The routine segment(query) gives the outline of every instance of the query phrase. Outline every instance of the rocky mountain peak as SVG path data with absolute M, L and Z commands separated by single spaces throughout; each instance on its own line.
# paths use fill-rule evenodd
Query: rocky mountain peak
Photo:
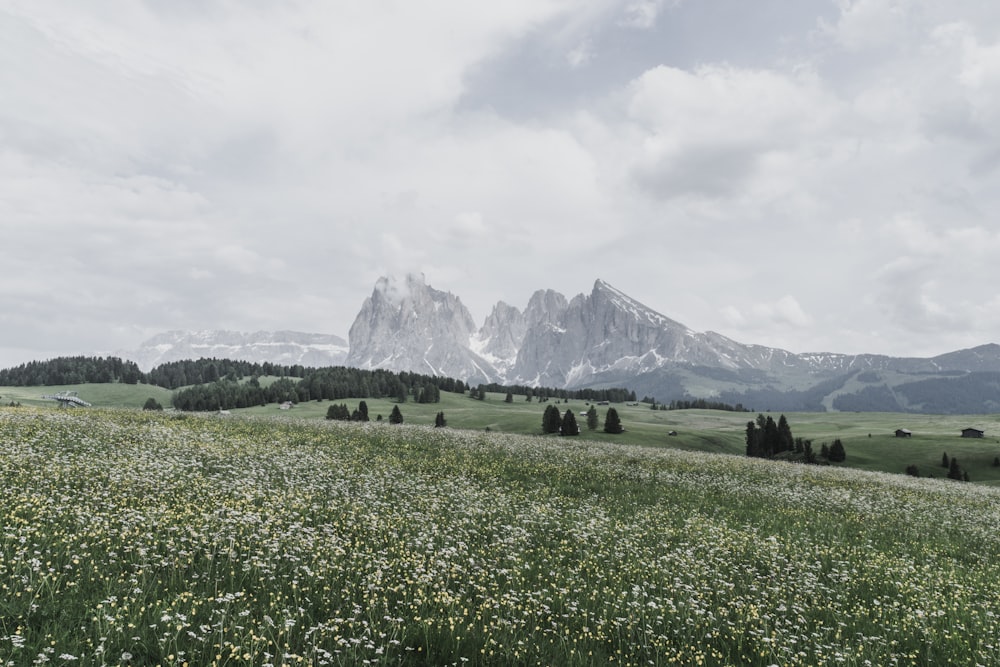
M 411 371 L 437 375 L 493 381 L 496 375 L 491 366 L 470 349 L 470 340 L 476 330 L 472 317 L 458 297 L 450 293 L 436 290 L 427 285 L 422 275 L 409 274 L 402 281 L 392 277 L 383 277 L 378 280 L 372 293 L 365 301 L 349 332 L 350 350 L 347 365 L 367 369 L 381 368 L 398 371 Z

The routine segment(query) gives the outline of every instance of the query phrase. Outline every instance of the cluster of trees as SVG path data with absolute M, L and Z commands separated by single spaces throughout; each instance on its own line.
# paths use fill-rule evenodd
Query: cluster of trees
M 542 421 L 542 432 L 546 434 L 557 433 L 561 435 L 574 436 L 580 433 L 573 410 L 568 408 L 564 413 L 554 404 L 550 404 L 545 408 Z
M 152 369 L 146 376 L 147 383 L 173 390 L 182 387 L 190 385 L 215 382 L 224 379 L 236 381 L 249 377 L 271 376 L 303 378 L 309 369 L 300 365 L 282 365 L 269 362 L 262 363 L 212 358 L 202 358 L 195 360 L 186 360 L 164 363 Z
M 461 380 L 403 372 L 398 373 L 382 370 L 372 371 L 342 367 L 331 367 L 319 369 L 304 368 L 302 377 L 282 377 L 265 387 L 254 374 L 244 383 L 241 376 L 233 377 L 229 374 L 215 382 L 187 387 L 176 392 L 172 400 L 174 407 L 182 410 L 199 411 L 249 407 L 287 401 L 298 403 L 313 400 L 340 400 L 348 398 L 391 398 L 402 404 L 411 399 L 419 403 L 439 403 L 441 390 L 464 393 L 466 385 Z
M 479 384 L 476 388 L 476 393 L 482 396 L 487 392 L 526 396 L 527 400 L 536 399 L 544 400 L 551 398 L 564 401 L 571 400 L 621 402 L 637 401 L 635 392 L 624 388 L 583 389 L 573 390 L 542 387 L 533 387 L 522 385 L 503 385 L 495 383 Z
M 145 380 L 145 376 L 135 363 L 114 357 L 96 357 L 76 356 L 74 357 L 61 357 L 45 361 L 32 361 L 13 368 L 0 370 L 0 386 L 32 386 L 63 385 L 87 383 L 117 383 L 136 384 Z
M 794 437 L 786 417 L 782 414 L 776 423 L 770 415 L 759 414 L 755 421 L 749 421 L 746 426 L 746 455 L 750 457 L 769 458 L 780 458 L 814 464 L 826 462 L 843 462 L 846 458 L 846 451 L 840 439 L 835 439 L 831 446 L 824 442 L 819 453 L 814 452 L 811 440 Z
M 143 406 L 143 410 L 150 411 L 163 411 L 163 406 L 154 397 L 148 398 Z
M 555 434 L 574 436 L 581 432 L 574 412 L 571 408 L 563 411 L 554 404 L 545 408 L 542 419 L 542 433 L 547 434 Z M 624 432 L 624 428 L 616 409 L 612 407 L 607 410 L 603 429 L 606 433 L 617 434 Z M 597 430 L 599 419 L 597 409 L 591 404 L 586 414 L 586 423 L 588 430 Z
M 327 420 L 359 421 L 364 422 L 370 421 L 367 403 L 364 401 L 360 401 L 358 406 L 353 412 L 349 410 L 346 404 L 334 404 L 329 406 L 326 415 Z
M 641 402 L 650 404 L 652 410 L 675 410 L 702 409 L 735 412 L 751 412 L 740 403 L 733 405 L 719 401 L 714 401 L 701 398 L 675 399 L 666 404 L 658 404 L 655 398 L 644 397 Z
M 970 481 L 968 473 L 961 468 L 956 457 L 949 458 L 946 452 L 943 452 L 942 457 L 942 467 L 948 468 L 947 478 L 962 481 Z

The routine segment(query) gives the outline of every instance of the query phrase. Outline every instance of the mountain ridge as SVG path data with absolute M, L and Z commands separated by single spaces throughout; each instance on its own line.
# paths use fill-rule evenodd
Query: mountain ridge
M 943 391 L 959 391 L 948 383 L 958 373 L 967 376 L 960 394 L 970 397 L 962 404 L 971 413 L 1000 409 L 1000 389 L 990 389 L 994 383 L 1000 388 L 1000 345 L 992 343 L 927 358 L 822 352 L 796 353 L 755 344 L 744 344 L 715 332 L 698 332 L 652 309 L 598 278 L 589 294 L 579 294 L 570 299 L 550 288 L 533 292 L 524 311 L 500 300 L 478 328 L 458 296 L 429 287 L 422 274 L 408 274 L 403 278 L 381 277 L 363 303 L 350 329 L 348 341 L 319 334 L 284 334 L 284 359 L 298 349 L 299 359 L 322 358 L 325 364 L 443 375 L 474 383 L 540 386 L 568 389 L 626 387 L 657 400 L 707 398 L 772 410 L 827 410 L 871 404 L 872 409 L 912 410 L 954 409 L 954 401 L 926 399 L 936 385 Z M 187 339 L 186 346 L 167 340 L 171 352 L 211 350 L 214 356 L 225 356 L 232 331 L 211 343 Z M 243 354 L 260 354 L 268 349 L 266 342 L 247 346 Z M 157 336 L 143 345 L 157 348 Z M 263 331 L 249 336 L 268 340 Z M 921 399 L 908 399 L 907 391 Z

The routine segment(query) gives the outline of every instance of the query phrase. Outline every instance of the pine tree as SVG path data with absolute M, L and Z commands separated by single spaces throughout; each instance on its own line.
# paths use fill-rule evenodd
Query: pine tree
M 358 421 L 368 422 L 369 420 L 368 408 L 366 402 L 362 400 L 359 402 L 358 411 Z
M 550 404 L 545 409 L 543 415 L 542 432 L 546 434 L 554 433 L 558 433 L 561 427 L 562 418 L 558 408 Z
M 757 457 L 761 456 L 759 430 L 754 421 L 748 421 L 746 428 L 746 456 L 751 457 Z
M 843 462 L 846 458 L 846 452 L 840 439 L 835 439 L 830 448 L 828 457 L 831 462 Z
M 447 424 L 443 411 L 437 413 L 435 420 L 435 424 L 434 424 L 436 428 L 441 428 L 446 426 Z
M 621 434 L 624 430 L 618 414 L 615 408 L 611 407 L 607 411 L 604 424 L 604 432 L 612 434 Z
M 778 428 L 772 417 L 768 415 L 765 420 L 762 438 L 762 457 L 771 458 L 778 451 L 779 443 L 779 435 Z
M 952 457 L 950 462 L 949 471 L 947 477 L 951 479 L 960 480 L 962 479 L 962 471 L 959 465 L 956 457 Z
M 579 435 L 580 431 L 576 421 L 574 413 L 572 409 L 567 409 L 563 415 L 561 423 L 560 434 L 566 436 L 572 436 Z
M 949 468 L 950 464 L 948 455 L 947 455 L 945 451 L 942 455 L 942 459 L 941 463 L 942 467 Z
M 392 424 L 403 424 L 403 417 L 399 408 L 398 405 L 394 405 L 391 414 L 390 412 L 389 422 Z
M 598 413 L 595 406 L 591 404 L 587 412 L 587 425 L 588 429 L 592 431 L 597 429 L 599 424 L 599 420 Z
M 793 450 L 794 446 L 794 441 L 791 430 L 785 415 L 781 414 L 777 426 L 777 433 L 775 453 L 779 453 Z
M 513 396 L 512 392 L 507 391 L 505 398 L 505 403 L 512 403 L 513 401 Z

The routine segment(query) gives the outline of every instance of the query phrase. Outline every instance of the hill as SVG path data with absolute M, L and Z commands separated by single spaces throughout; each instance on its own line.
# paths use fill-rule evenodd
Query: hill
M 287 664 L 643 665 L 647 664 L 774 665 L 1000 664 L 1000 584 L 993 567 L 1000 548 L 1000 491 L 982 486 L 682 451 L 553 438 L 372 424 L 243 419 L 102 409 L 68 410 L 0 410 L 0 523 L 0 617 L 15 621 L 0 629 L 0 656 L 24 665 L 43 655 L 63 663 L 196 664 L 263 664 L 279 653 Z
M 627 430 L 621 435 L 608 435 L 599 428 L 590 432 L 582 415 L 592 402 L 575 398 L 564 403 L 552 398 L 544 404 L 519 394 L 508 404 L 503 393 L 487 393 L 485 401 L 470 398 L 468 394 L 440 391 L 438 402 L 422 403 L 411 401 L 399 404 L 394 397 L 299 402 L 290 410 L 281 410 L 276 403 L 231 411 L 234 416 L 240 415 L 308 421 L 324 421 L 330 405 L 343 404 L 353 411 L 363 399 L 373 421 L 380 415 L 386 420 L 396 404 L 401 410 L 405 425 L 433 426 L 437 414 L 443 411 L 449 429 L 528 435 L 540 434 L 545 406 L 553 405 L 579 413 L 580 435 L 568 440 L 641 445 L 649 447 L 743 455 L 745 451 L 745 429 L 747 421 L 755 418 L 755 413 L 708 410 L 651 410 L 649 404 L 612 403 Z M 794 436 L 813 440 L 815 450 L 840 438 L 849 454 L 843 467 L 900 474 L 913 464 L 922 476 L 943 477 L 948 471 L 940 466 L 942 454 L 957 458 L 974 483 L 1000 484 L 1000 467 L 994 466 L 994 459 L 1000 455 L 1000 415 L 920 415 L 897 413 L 788 413 Z M 12 402 L 57 410 L 55 402 L 41 397 L 61 391 L 79 391 L 80 397 L 98 407 L 141 408 L 150 397 L 169 408 L 173 391 L 142 384 L 84 384 L 41 387 L 0 387 L 0 407 Z M 960 438 L 962 430 L 970 425 L 985 431 L 984 439 Z M 914 435 L 904 439 L 894 437 L 897 428 L 908 428 Z M 276 382 L 278 377 L 263 377 L 258 380 L 264 387 Z M 608 407 L 598 408 L 602 425 Z

